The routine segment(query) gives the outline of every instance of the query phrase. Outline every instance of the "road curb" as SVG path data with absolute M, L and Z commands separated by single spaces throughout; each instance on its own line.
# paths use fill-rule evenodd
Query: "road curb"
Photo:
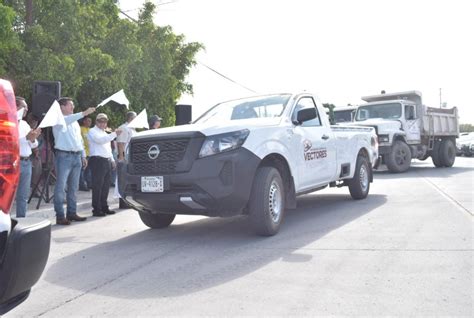
M 50 206 L 48 206 L 37 210 L 36 209 L 28 210 L 27 213 L 27 217 L 49 218 L 55 218 L 55 214 L 54 207 L 49 203 L 46 204 Z M 77 214 L 88 213 L 92 213 L 92 204 L 91 199 L 87 201 L 77 202 Z M 119 205 L 119 199 L 114 199 L 112 200 L 108 200 L 108 203 L 111 209 L 117 209 Z
M 55 219 L 55 215 L 53 199 L 49 202 L 42 201 L 39 209 L 35 209 L 38 203 L 39 198 L 33 198 L 29 204 L 27 208 L 26 217 L 32 217 L 48 219 Z M 88 214 L 92 214 L 92 192 L 83 192 L 79 191 L 76 196 L 77 204 L 77 213 L 81 215 L 84 214 L 86 217 Z M 119 199 L 114 197 L 114 188 L 111 188 L 109 193 L 108 202 L 111 209 L 118 209 L 119 205 Z M 11 213 L 12 217 L 15 217 L 16 213 L 16 202 L 13 203 L 10 214 Z M 66 211 L 66 204 L 64 204 L 64 208 Z

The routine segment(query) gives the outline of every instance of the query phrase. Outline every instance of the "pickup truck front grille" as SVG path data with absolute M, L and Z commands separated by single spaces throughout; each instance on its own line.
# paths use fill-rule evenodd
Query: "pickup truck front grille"
M 131 142 L 130 160 L 133 165 L 133 171 L 129 171 L 133 174 L 138 175 L 161 174 L 170 174 L 175 172 L 177 164 L 183 159 L 189 142 L 189 138 L 185 139 L 163 140 L 153 140 Z M 158 146 L 160 153 L 156 159 L 151 159 L 148 154 L 149 148 L 155 145 Z

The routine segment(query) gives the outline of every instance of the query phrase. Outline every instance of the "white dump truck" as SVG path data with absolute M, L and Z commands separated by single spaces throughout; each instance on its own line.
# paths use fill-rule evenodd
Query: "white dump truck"
M 243 214 L 248 216 L 256 233 L 265 236 L 277 234 L 286 209 L 296 208 L 296 196 L 322 189 L 328 186 L 338 187 L 347 186 L 353 199 L 363 199 L 368 195 L 369 185 L 372 180 L 372 168 L 378 156 L 376 131 L 370 127 L 331 126 L 320 102 L 312 94 L 275 94 L 235 100 L 216 105 L 191 124 L 141 132 L 132 138 L 127 153 L 127 161 L 118 165 L 119 190 L 123 199 L 138 211 L 143 223 L 152 228 L 163 228 L 171 224 L 176 214 L 200 215 L 225 217 Z
M 387 165 L 390 172 L 398 173 L 408 170 L 413 158 L 424 160 L 431 156 L 435 167 L 451 167 L 454 163 L 456 155 L 456 138 L 459 134 L 458 114 L 456 106 L 449 109 L 428 107 L 422 104 L 422 94 L 417 91 L 407 91 L 405 92 L 391 93 L 361 97 L 367 103 L 359 106 L 356 113 L 354 124 L 374 127 L 378 136 L 379 152 L 383 163 Z

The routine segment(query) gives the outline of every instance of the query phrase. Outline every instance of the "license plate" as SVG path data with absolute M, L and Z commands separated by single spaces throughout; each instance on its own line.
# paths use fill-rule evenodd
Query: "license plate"
M 144 192 L 162 192 L 164 191 L 163 184 L 163 176 L 154 176 L 150 177 L 146 176 L 148 177 L 141 177 L 141 191 Z

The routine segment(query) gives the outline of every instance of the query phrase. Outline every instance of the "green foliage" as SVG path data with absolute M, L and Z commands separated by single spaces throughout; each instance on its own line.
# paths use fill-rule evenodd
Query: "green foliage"
M 7 73 L 7 67 L 8 57 L 14 52 L 21 49 L 21 43 L 16 32 L 15 33 L 12 27 L 14 23 L 16 15 L 13 9 L 0 3 L 0 75 Z
M 460 124 L 459 129 L 460 127 L 460 132 L 474 132 L 474 125 L 470 124 Z
M 149 115 L 158 114 L 163 118 L 163 126 L 175 125 L 174 106 L 183 93 L 192 93 L 192 86 L 184 80 L 195 63 L 194 56 L 203 46 L 198 43 L 185 43 L 184 35 L 176 35 L 170 27 L 159 27 L 153 24 L 155 5 L 146 1 L 140 12 L 138 23 L 119 18 L 116 0 L 34 0 L 33 23 L 28 26 L 25 20 L 27 3 L 23 0 L 3 0 L 4 5 L 0 4 L 0 75 L 13 80 L 18 94 L 31 99 L 31 88 L 35 80 L 61 81 L 63 96 L 74 97 L 78 110 L 96 105 L 104 99 L 123 88 L 131 104 L 130 108 L 138 112 L 146 108 Z M 125 107 L 110 103 L 99 109 L 110 116 L 110 125 L 116 127 L 124 121 Z
M 323 107 L 327 108 L 328 110 L 329 121 L 331 125 L 332 125 L 336 124 L 334 116 L 334 111 L 335 105 L 330 103 L 323 103 Z

